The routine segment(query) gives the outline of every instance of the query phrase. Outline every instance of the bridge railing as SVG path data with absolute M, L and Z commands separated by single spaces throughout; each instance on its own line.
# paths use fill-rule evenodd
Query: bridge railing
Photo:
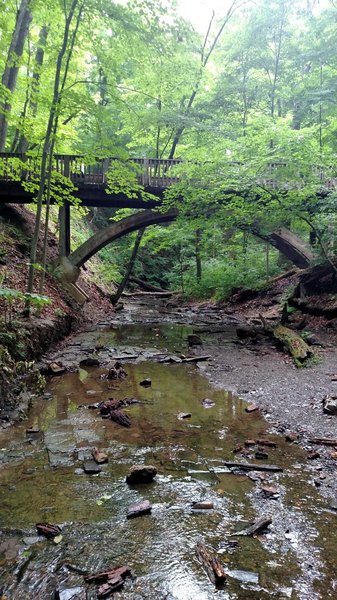
M 68 178 L 76 185 L 91 185 L 104 187 L 107 182 L 107 174 L 114 162 L 121 161 L 117 158 L 106 158 L 93 160 L 91 164 L 87 162 L 84 156 L 78 155 L 66 155 L 54 154 L 53 170 Z M 128 160 L 139 167 L 138 174 L 138 182 L 146 187 L 163 188 L 168 186 L 180 180 L 174 173 L 174 167 L 183 161 L 175 159 L 158 159 L 132 158 Z M 31 177 L 39 172 L 39 159 L 29 156 L 16 153 L 0 153 L 0 181 L 10 181 L 23 179 L 28 181 Z
M 53 170 L 68 178 L 78 187 L 86 186 L 105 187 L 107 183 L 107 174 L 114 162 L 121 161 L 117 158 L 93 159 L 91 164 L 83 155 L 65 155 L 58 154 L 54 155 Z M 163 189 L 180 180 L 175 168 L 184 162 L 178 159 L 165 159 L 131 158 L 128 160 L 138 166 L 138 182 L 145 187 Z M 18 181 L 23 180 L 28 181 L 39 173 L 40 158 L 16 153 L 10 153 L 2 152 L 0 156 L 0 181 L 10 182 L 14 180 Z M 288 167 L 286 162 L 269 162 L 257 177 L 256 182 L 275 189 L 280 186 L 279 178 L 274 175 L 279 171 Z M 336 168 L 323 168 L 319 166 L 310 166 L 311 172 L 317 180 L 321 181 L 322 187 L 329 189 L 336 189 L 337 183 Z M 305 182 L 306 177 L 297 172 L 295 179 L 286 183 L 285 187 L 293 189 L 302 187 Z M 227 169 L 232 166 L 234 170 L 246 166 L 241 163 L 232 161 L 227 164 Z

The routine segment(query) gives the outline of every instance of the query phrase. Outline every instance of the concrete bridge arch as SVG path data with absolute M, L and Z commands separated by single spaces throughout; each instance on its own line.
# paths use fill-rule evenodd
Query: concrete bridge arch
M 172 209 L 164 213 L 157 211 L 149 210 L 145 210 L 124 218 L 99 231 L 82 244 L 73 252 L 66 256 L 61 257 L 55 275 L 67 285 L 75 285 L 80 273 L 80 268 L 95 254 L 104 247 L 115 240 L 141 228 L 156 224 L 169 223 L 176 219 L 178 213 L 178 209 Z M 268 238 L 273 246 L 276 248 L 297 266 L 300 268 L 304 268 L 308 266 L 313 257 L 312 253 L 301 239 L 286 228 L 281 228 L 271 234 Z M 255 231 L 254 234 L 259 237 L 259 233 Z M 73 288 L 68 291 L 74 292 Z

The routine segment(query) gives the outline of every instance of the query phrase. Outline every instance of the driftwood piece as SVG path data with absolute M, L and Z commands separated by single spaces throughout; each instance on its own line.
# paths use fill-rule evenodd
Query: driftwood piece
M 112 420 L 120 425 L 124 427 L 130 427 L 131 425 L 131 421 L 128 415 L 125 413 L 119 410 L 115 410 L 111 412 L 111 420 Z
M 309 443 L 314 444 L 332 446 L 337 446 L 337 439 L 329 438 L 313 438 L 308 440 Z
M 206 571 L 211 582 L 217 586 L 222 586 L 225 582 L 227 577 L 223 567 L 218 559 L 205 545 L 198 541 L 196 548 L 196 553 L 199 560 L 204 567 Z
M 249 526 L 241 531 L 232 533 L 231 536 L 252 536 L 257 535 L 263 532 L 272 522 L 272 518 L 270 517 L 261 517 L 255 521 Z
M 183 358 L 182 361 L 182 362 L 187 363 L 191 363 L 195 362 L 204 361 L 208 360 L 210 357 L 210 355 L 203 355 L 205 356 L 200 356 Z
M 244 463 L 229 461 L 225 461 L 224 464 L 226 467 L 233 468 L 237 468 L 248 471 L 253 471 L 278 472 L 282 472 L 283 468 L 280 467 L 275 465 Z
M 118 566 L 110 568 L 103 571 L 99 571 L 93 574 L 87 575 L 85 576 L 85 580 L 87 583 L 108 581 L 109 579 L 113 579 L 116 577 L 120 577 L 124 579 L 131 574 L 131 569 L 127 566 Z

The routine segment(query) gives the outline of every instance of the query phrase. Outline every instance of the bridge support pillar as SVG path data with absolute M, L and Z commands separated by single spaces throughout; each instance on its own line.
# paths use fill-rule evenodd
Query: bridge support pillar
M 62 284 L 65 289 L 69 294 L 78 304 L 82 305 L 89 300 L 88 296 L 76 283 L 77 280 L 80 274 L 80 268 L 74 266 L 72 262 L 65 256 L 60 257 L 58 264 L 54 271 L 54 275 Z
M 65 201 L 64 205 L 59 208 L 59 254 L 60 258 L 64 257 L 69 256 L 71 250 L 70 243 L 70 206 L 69 202 Z

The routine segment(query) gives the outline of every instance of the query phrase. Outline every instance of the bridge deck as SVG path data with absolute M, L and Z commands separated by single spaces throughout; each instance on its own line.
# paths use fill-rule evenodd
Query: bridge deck
M 158 201 L 145 201 L 140 197 L 129 199 L 122 193 L 106 194 L 109 168 L 114 164 L 121 161 L 117 158 L 94 159 L 90 161 L 83 156 L 77 155 L 54 155 L 53 170 L 57 173 L 70 179 L 75 186 L 76 190 L 73 195 L 80 200 L 84 206 L 103 206 L 145 208 L 153 208 L 162 199 L 164 190 L 169 186 L 179 181 L 175 167 L 184 161 L 174 159 L 158 159 L 136 158 L 130 159 L 130 164 L 134 167 L 138 182 L 149 192 L 157 197 Z M 33 202 L 33 194 L 25 189 L 22 184 L 37 179 L 39 171 L 39 158 L 15 153 L 0 153 L 0 202 L 7 202 L 24 204 Z M 287 167 L 286 163 L 275 162 L 267 165 L 266 171 L 261 177 L 258 184 L 275 189 L 278 185 L 275 178 L 275 171 Z M 322 188 L 326 191 L 337 188 L 337 179 L 329 173 L 323 174 L 322 170 L 314 167 L 316 176 L 321 182 Z M 285 190 L 297 189 L 302 187 L 300 180 L 283 186 Z M 228 164 L 236 169 L 242 165 L 237 162 Z

